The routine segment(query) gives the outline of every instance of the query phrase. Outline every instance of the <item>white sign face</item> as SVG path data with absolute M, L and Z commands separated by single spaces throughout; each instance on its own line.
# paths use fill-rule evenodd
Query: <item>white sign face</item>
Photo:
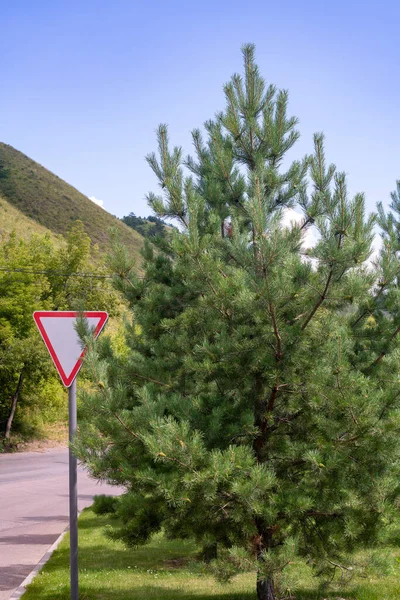
M 82 347 L 82 343 L 75 329 L 76 321 L 80 314 L 85 316 L 91 329 L 93 329 L 95 338 L 99 335 L 108 318 L 108 313 L 101 311 L 88 311 L 83 313 L 79 313 L 74 311 L 36 311 L 33 316 L 39 330 L 64 385 L 68 387 L 72 384 L 82 365 L 82 361 L 86 349 Z

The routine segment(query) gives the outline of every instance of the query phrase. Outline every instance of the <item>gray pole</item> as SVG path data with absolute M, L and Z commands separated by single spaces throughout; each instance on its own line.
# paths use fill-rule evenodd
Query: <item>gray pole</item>
M 77 514 L 77 460 L 70 447 L 69 452 L 69 496 L 70 518 L 70 580 L 71 600 L 78 600 L 78 537 Z M 76 387 L 76 378 L 69 388 L 69 441 L 72 442 L 75 436 L 77 425 Z

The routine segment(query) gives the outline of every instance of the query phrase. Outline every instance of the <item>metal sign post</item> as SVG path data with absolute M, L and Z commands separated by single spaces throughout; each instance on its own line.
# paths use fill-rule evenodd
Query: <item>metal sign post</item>
M 78 519 L 77 472 L 77 460 L 72 451 L 71 446 L 76 434 L 77 426 L 76 378 L 82 364 L 86 348 L 82 349 L 81 341 L 75 329 L 77 319 L 82 314 L 74 311 L 36 311 L 33 316 L 40 333 L 63 383 L 68 388 L 69 408 L 69 504 L 70 536 L 70 600 L 78 600 Z M 91 328 L 96 339 L 104 326 L 108 318 L 108 313 L 101 311 L 89 311 L 82 313 Z
M 70 513 L 69 517 L 70 521 L 70 580 L 71 600 L 78 600 L 78 523 L 77 518 L 78 514 L 77 497 L 77 461 L 70 446 L 69 451 L 69 507 Z M 72 383 L 68 390 L 69 402 L 69 439 L 70 445 L 73 441 L 76 433 L 77 425 L 76 385 L 76 378 Z

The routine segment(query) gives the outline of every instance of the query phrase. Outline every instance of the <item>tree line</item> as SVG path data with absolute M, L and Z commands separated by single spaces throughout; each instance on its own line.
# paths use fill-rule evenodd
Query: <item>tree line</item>
M 43 422 L 59 421 L 66 416 L 67 406 L 65 394 L 34 324 L 32 314 L 34 310 L 76 310 L 89 306 L 114 312 L 118 310 L 118 297 L 109 282 L 104 261 L 85 232 L 83 222 L 77 221 L 65 239 L 61 237 L 56 241 L 48 235 L 34 235 L 27 240 L 19 238 L 14 233 L 1 239 L 0 246 L 0 426 L 3 442 L 9 440 L 12 428 L 28 437 Z
M 163 239 L 168 236 L 168 232 L 172 228 L 170 224 L 156 216 L 150 215 L 144 218 L 136 216 L 134 212 L 130 212 L 129 215 L 122 217 L 122 221 L 127 225 L 138 232 L 145 238 L 151 239 L 157 237 Z

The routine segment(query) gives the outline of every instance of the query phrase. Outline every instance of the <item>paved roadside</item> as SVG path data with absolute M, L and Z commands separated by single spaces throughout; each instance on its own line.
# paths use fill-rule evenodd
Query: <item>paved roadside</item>
M 28 452 L 0 455 L 0 600 L 9 600 L 15 590 L 39 562 L 69 523 L 68 484 L 68 450 L 63 448 L 42 452 Z M 93 496 L 97 494 L 118 494 L 120 490 L 91 480 L 83 469 L 78 468 L 78 507 L 79 511 L 92 503 Z

